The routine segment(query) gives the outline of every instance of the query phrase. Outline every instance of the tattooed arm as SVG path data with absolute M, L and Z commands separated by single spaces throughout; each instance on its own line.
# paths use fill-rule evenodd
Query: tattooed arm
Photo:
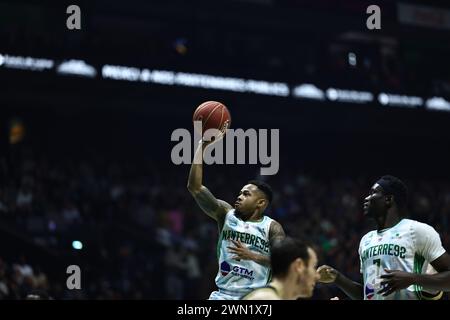
M 216 199 L 214 195 L 202 184 L 203 178 L 202 155 L 204 149 L 210 142 L 201 141 L 195 153 L 194 160 L 191 166 L 187 187 L 190 192 L 201 209 L 209 216 L 217 221 L 221 230 L 226 213 L 233 207 L 223 200 Z
M 269 233 L 269 240 L 271 244 L 273 244 L 275 240 L 285 238 L 285 233 L 281 225 L 281 224 L 274 220 L 273 220 L 270 226 Z

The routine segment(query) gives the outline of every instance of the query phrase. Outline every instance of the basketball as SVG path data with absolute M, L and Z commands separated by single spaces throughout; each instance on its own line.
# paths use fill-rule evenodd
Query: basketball
M 227 107 L 223 104 L 219 102 L 215 101 L 206 101 L 198 106 L 193 115 L 193 121 L 202 121 L 202 135 L 209 129 L 213 128 L 218 130 L 222 129 L 226 121 L 228 121 L 228 128 L 230 127 L 231 121 L 231 116 Z

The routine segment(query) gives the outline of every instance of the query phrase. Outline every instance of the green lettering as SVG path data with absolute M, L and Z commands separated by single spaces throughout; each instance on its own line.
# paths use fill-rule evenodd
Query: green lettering
M 399 245 L 395 245 L 394 248 L 394 256 L 398 257 L 399 255 L 399 249 L 400 249 Z
M 247 245 L 249 242 L 250 238 L 250 234 L 246 233 L 245 236 L 245 241 L 244 241 Z
M 267 242 L 263 239 L 259 240 L 261 241 L 261 244 L 260 249 L 264 250 L 266 243 Z
M 378 254 L 378 246 L 375 246 L 373 252 L 372 256 L 377 256 Z
M 373 246 L 370 248 L 369 257 L 367 258 L 369 258 L 373 256 L 374 250 L 376 247 L 377 246 Z
M 406 248 L 405 247 L 401 247 L 400 253 L 400 257 L 403 258 L 405 258 Z
M 392 255 L 391 256 L 393 255 L 392 250 L 394 245 L 393 244 L 389 244 L 388 255 Z
M 388 244 L 384 244 L 383 246 L 383 250 L 382 254 L 385 255 L 387 254 Z
M 254 245 L 255 240 L 256 236 L 255 235 L 251 235 L 250 244 L 253 245 Z

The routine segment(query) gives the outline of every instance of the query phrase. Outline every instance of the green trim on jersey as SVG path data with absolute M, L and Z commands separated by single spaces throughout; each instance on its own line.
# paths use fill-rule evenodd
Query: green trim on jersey
M 425 258 L 420 255 L 416 253 L 414 257 L 413 273 L 420 274 L 422 273 L 423 264 L 425 263 Z M 422 296 L 421 291 L 422 291 L 422 287 L 416 284 L 414 284 L 414 291 L 419 300 L 422 300 Z
M 223 229 L 225 224 L 226 216 L 229 213 L 226 213 L 224 219 L 223 223 L 221 227 L 220 228 L 218 223 L 218 237 L 216 247 L 216 258 L 219 263 L 220 253 L 220 245 L 222 240 L 221 235 Z
M 272 278 L 272 269 L 270 268 L 267 281 L 267 284 L 271 282 Z
M 216 257 L 217 261 L 219 261 L 220 255 L 220 245 L 222 240 L 220 236 L 220 233 L 219 236 L 216 247 Z
M 441 299 L 443 295 L 443 291 L 439 291 L 435 294 L 424 291 L 423 292 L 423 287 L 418 285 L 414 285 L 414 289 L 417 296 L 420 300 L 437 300 Z M 414 261 L 414 273 L 421 274 L 422 268 L 425 261 L 425 258 L 418 254 L 415 254 Z
M 218 236 L 216 248 L 216 258 L 219 263 L 220 253 L 220 245 L 222 241 L 221 233 L 222 233 L 223 228 L 225 224 L 225 221 L 226 217 L 225 215 L 224 222 L 221 228 L 218 228 Z
M 247 220 L 245 221 L 239 218 L 241 220 L 247 223 L 260 223 L 264 221 L 265 217 L 264 214 L 260 219 L 255 221 Z

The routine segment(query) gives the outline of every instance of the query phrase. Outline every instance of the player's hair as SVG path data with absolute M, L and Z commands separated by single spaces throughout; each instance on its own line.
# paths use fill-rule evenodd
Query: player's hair
M 394 195 L 394 200 L 400 210 L 406 208 L 408 199 L 408 191 L 406 186 L 399 178 L 389 175 L 384 175 L 376 182 L 383 188 L 385 195 Z
M 257 180 L 252 180 L 248 182 L 248 184 L 252 184 L 258 187 L 258 189 L 262 191 L 266 197 L 266 198 L 270 204 L 272 202 L 273 194 L 272 187 L 271 189 L 270 185 L 265 182 Z
M 298 258 L 301 258 L 307 264 L 310 258 L 308 250 L 309 246 L 303 241 L 299 239 L 288 237 L 282 238 L 284 239 L 275 240 L 271 246 L 271 255 L 270 259 L 271 261 L 272 273 L 274 277 L 282 277 L 286 276 L 289 270 L 290 264 Z

